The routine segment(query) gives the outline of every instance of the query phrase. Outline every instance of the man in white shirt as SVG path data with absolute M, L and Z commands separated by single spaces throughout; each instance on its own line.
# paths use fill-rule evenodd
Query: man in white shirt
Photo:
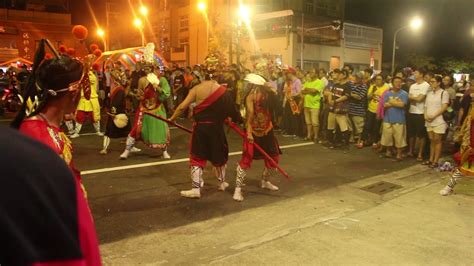
M 327 87 L 329 82 L 327 78 L 327 73 L 325 69 L 324 68 L 320 68 L 319 72 L 319 76 L 322 81 L 324 82 L 324 86 L 325 88 Z
M 408 156 L 415 157 L 415 148 L 417 144 L 419 147 L 417 159 L 419 161 L 423 161 L 423 153 L 427 134 L 426 132 L 424 116 L 425 99 L 428 91 L 430 87 L 428 83 L 424 80 L 425 70 L 419 69 L 414 72 L 416 82 L 410 86 L 409 93 L 409 98 L 410 104 L 407 122 L 407 131 L 409 139 L 409 149 Z

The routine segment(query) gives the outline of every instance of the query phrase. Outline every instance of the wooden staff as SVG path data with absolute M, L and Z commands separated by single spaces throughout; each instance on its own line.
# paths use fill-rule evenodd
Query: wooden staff
M 170 120 L 158 115 L 153 114 L 148 112 L 144 112 L 145 114 L 160 120 L 165 122 L 170 125 L 174 126 L 189 133 L 192 133 L 192 130 L 189 129 Z
M 289 180 L 292 178 L 274 161 L 272 157 L 261 148 L 258 144 L 254 142 L 253 144 L 256 149 L 267 159 L 270 161 L 273 166 L 277 168 L 279 172 L 283 175 Z M 229 120 L 226 120 L 225 123 L 231 128 L 239 135 L 243 138 L 245 139 L 247 138 L 247 134 L 240 129 L 237 125 Z

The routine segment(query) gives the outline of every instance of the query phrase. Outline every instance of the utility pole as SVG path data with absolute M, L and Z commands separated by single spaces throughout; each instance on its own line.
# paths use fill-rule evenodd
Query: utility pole
M 242 21 L 239 19 L 237 27 L 237 45 L 236 49 L 237 57 L 237 64 L 240 68 L 241 63 L 240 59 L 241 49 L 241 43 L 240 38 L 241 40 L 241 35 Z
M 304 23 L 304 13 L 302 13 L 302 23 L 301 28 L 302 26 L 301 35 L 301 49 L 300 58 L 301 62 L 300 65 L 302 71 L 304 67 L 304 36 L 305 32 Z
M 104 47 L 106 43 L 110 45 L 110 32 L 109 28 L 110 14 L 109 2 L 107 1 L 105 2 L 106 12 L 106 31 L 104 39 Z M 107 50 L 105 46 L 104 48 L 105 52 Z
M 231 39 L 230 37 L 229 48 L 229 58 L 230 64 L 233 64 L 234 60 L 233 59 L 233 53 L 234 37 L 233 32 L 231 29 L 230 35 Z M 232 16 L 231 11 L 231 1 L 229 0 L 227 0 L 226 3 L 228 7 L 227 10 L 227 17 L 229 18 Z M 229 24 L 232 25 L 232 24 L 233 23 Z

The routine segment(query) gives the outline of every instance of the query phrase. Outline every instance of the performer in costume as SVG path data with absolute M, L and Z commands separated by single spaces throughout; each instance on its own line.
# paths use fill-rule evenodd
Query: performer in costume
M 74 123 L 75 118 L 75 114 L 73 113 L 71 114 L 66 114 L 64 118 L 64 123 L 66 126 L 68 130 L 68 133 L 66 133 L 70 136 L 74 135 L 76 131 Z
M 454 158 L 458 164 L 458 167 L 452 172 L 451 177 L 447 185 L 439 192 L 443 196 L 451 195 L 454 191 L 454 188 L 462 177 L 474 177 L 474 107 L 473 109 L 474 101 L 474 75 L 471 75 L 471 83 L 469 88 L 464 95 L 461 104 L 461 109 L 459 113 L 459 120 L 458 124 L 462 124 L 455 135 L 456 143 L 460 143 L 460 151 L 455 154 Z
M 109 101 L 110 105 L 107 112 L 108 116 L 107 117 L 103 142 L 103 148 L 99 153 L 104 155 L 108 153 L 107 150 L 110 144 L 112 138 L 119 138 L 126 137 L 130 131 L 130 125 L 129 120 L 126 114 L 126 93 L 122 83 L 123 78 L 121 74 L 116 72 L 112 71 L 111 76 L 111 87 Z
M 47 40 L 41 40 L 35 56 L 33 71 L 23 94 L 25 101 L 22 108 L 13 122 L 12 126 L 19 129 L 22 133 L 46 145 L 65 161 L 74 176 L 77 195 L 77 224 L 69 226 L 77 226 L 77 233 L 79 240 L 77 244 L 81 247 L 82 255 L 85 261 L 84 265 L 97 265 L 101 264 L 96 234 L 92 218 L 81 181 L 80 172 L 75 169 L 72 159 L 72 146 L 70 141 L 59 128 L 66 114 L 73 113 L 80 99 L 81 90 L 88 86 L 88 76 L 84 71 L 82 63 L 65 55 L 59 56 Z M 45 48 L 47 44 L 55 53 L 56 57 L 49 59 L 45 59 Z M 27 108 L 28 102 L 32 103 L 31 108 Z M 79 258 L 70 258 L 74 261 Z
M 92 68 L 92 63 L 95 57 L 94 55 L 88 55 L 85 60 L 85 67 L 88 71 L 87 73 L 90 84 L 91 85 L 81 92 L 81 97 L 78 106 L 77 105 L 75 131 L 71 138 L 78 138 L 83 125 L 87 119 L 91 119 L 93 123 L 95 129 L 98 136 L 103 136 L 103 133 L 100 132 L 100 106 L 98 96 L 98 80 Z
M 248 83 L 248 94 L 245 99 L 246 115 L 247 118 L 246 123 L 247 139 L 244 139 L 242 157 L 237 167 L 236 182 L 236 187 L 234 193 L 233 199 L 237 201 L 243 201 L 242 188 L 245 178 L 247 169 L 250 169 L 253 159 L 264 159 L 263 155 L 254 149 L 253 142 L 257 144 L 269 154 L 276 163 L 278 163 L 281 152 L 276 138 L 273 133 L 272 115 L 273 113 L 272 107 L 276 105 L 276 91 L 267 85 L 266 81 L 262 76 L 255 74 L 249 74 L 244 78 Z M 277 186 L 273 185 L 269 180 L 270 176 L 275 172 L 275 167 L 269 160 L 265 159 L 265 167 L 262 174 L 261 187 L 272 191 L 280 190 Z
M 144 70 L 147 75 L 139 79 L 139 81 L 137 93 L 141 99 L 139 107 L 136 113 L 133 127 L 127 138 L 125 151 L 120 156 L 121 159 L 127 159 L 137 140 L 141 140 L 149 147 L 163 150 L 163 158 L 167 159 L 171 158 L 167 151 L 170 141 L 170 133 L 168 125 L 162 121 L 146 115 L 145 111 L 166 118 L 166 111 L 163 103 L 170 97 L 170 87 L 166 79 L 163 77 L 158 78 L 154 72 L 154 43 L 149 43 L 146 47 L 144 58 Z
M 205 81 L 196 86 L 191 90 L 186 98 L 177 108 L 175 112 L 170 119 L 175 121 L 191 104 L 195 104 L 193 111 L 193 116 L 194 120 L 193 131 L 190 143 L 190 168 L 192 183 L 192 190 L 181 191 L 181 196 L 189 198 L 200 198 L 200 188 L 204 185 L 202 174 L 207 161 L 210 161 L 214 167 L 215 173 L 219 181 L 219 190 L 223 191 L 229 186 L 225 179 L 225 173 L 228 156 L 228 146 L 226 136 L 224 130 L 224 122 L 229 116 L 235 121 L 241 121 L 240 113 L 236 110 L 234 102 L 231 95 L 224 86 L 219 85 L 215 80 L 212 80 L 212 75 L 208 74 Z

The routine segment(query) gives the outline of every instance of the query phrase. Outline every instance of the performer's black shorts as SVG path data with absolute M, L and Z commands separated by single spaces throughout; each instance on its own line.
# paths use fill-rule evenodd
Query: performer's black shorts
M 267 154 L 273 157 L 276 156 L 280 155 L 281 153 L 277 139 L 275 137 L 272 129 L 271 131 L 267 133 L 267 135 L 260 137 L 253 135 L 254 138 L 254 142 L 258 144 Z M 264 159 L 264 155 L 260 153 L 257 149 L 255 149 L 254 154 L 254 159 Z
M 205 122 L 197 122 L 194 126 L 191 141 L 190 157 L 191 165 L 205 167 L 206 161 L 210 161 L 215 166 L 221 166 L 227 163 L 228 157 L 228 144 L 224 130 L 223 123 Z

